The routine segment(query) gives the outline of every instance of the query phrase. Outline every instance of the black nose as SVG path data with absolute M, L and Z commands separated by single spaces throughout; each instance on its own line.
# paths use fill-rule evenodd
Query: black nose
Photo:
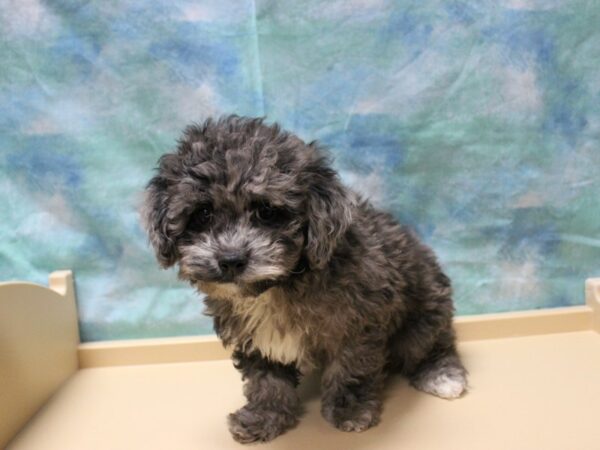
M 247 264 L 247 257 L 241 254 L 235 253 L 225 254 L 220 258 L 218 263 L 221 270 L 224 276 L 228 278 L 232 278 L 233 276 L 238 275 L 244 270 Z

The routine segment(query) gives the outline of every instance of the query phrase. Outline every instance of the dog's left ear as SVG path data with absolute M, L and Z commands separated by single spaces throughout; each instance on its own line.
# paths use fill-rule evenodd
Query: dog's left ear
M 343 186 L 334 170 L 330 168 L 321 160 L 318 165 L 311 170 L 311 178 L 309 182 L 309 190 L 307 202 L 308 227 L 307 231 L 306 254 L 311 268 L 316 269 L 323 268 L 330 259 L 339 240 L 344 235 L 352 221 L 355 204 L 349 191 Z

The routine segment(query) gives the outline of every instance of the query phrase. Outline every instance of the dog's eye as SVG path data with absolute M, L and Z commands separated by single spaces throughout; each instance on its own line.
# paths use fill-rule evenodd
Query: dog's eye
M 208 204 L 204 204 L 197 208 L 194 212 L 190 217 L 188 222 L 187 229 L 193 231 L 201 231 L 211 222 L 213 214 L 212 206 Z
M 263 224 L 271 226 L 277 226 L 283 224 L 288 218 L 288 213 L 285 209 L 281 208 L 274 207 L 268 204 L 264 203 L 257 206 L 255 210 L 255 216 L 258 221 Z

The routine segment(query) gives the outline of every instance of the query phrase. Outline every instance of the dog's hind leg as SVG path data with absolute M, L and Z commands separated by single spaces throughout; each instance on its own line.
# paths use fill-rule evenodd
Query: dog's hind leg
M 390 339 L 390 361 L 392 367 L 408 377 L 414 387 L 425 392 L 447 399 L 460 397 L 467 388 L 467 373 L 457 353 L 455 341 L 455 334 L 451 326 L 451 318 L 448 316 L 431 314 L 421 315 L 407 322 L 404 327 Z
M 437 343 L 427 356 L 416 368 L 409 376 L 410 383 L 416 388 L 422 391 L 447 399 L 452 399 L 460 397 L 467 390 L 467 372 L 462 363 L 457 353 L 454 343 L 449 344 Z
M 416 294 L 420 300 L 418 309 L 405 317 L 402 326 L 390 339 L 390 364 L 407 376 L 414 387 L 425 392 L 447 399 L 460 397 L 467 388 L 467 372 L 458 355 L 456 348 L 456 336 L 452 325 L 453 309 L 450 280 L 439 271 L 432 281 L 424 284 L 427 288 Z

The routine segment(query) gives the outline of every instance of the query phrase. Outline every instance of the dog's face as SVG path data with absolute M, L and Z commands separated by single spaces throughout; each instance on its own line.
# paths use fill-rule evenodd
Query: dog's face
M 261 120 L 232 116 L 215 122 L 209 120 L 202 126 L 188 127 L 176 152 L 164 155 L 159 162 L 158 174 L 151 181 L 147 188 L 144 212 L 145 225 L 159 261 L 164 268 L 178 263 L 180 276 L 194 283 L 235 283 L 251 292 L 259 292 L 299 271 L 321 269 L 331 257 L 337 241 L 346 230 L 351 220 L 353 204 L 350 196 L 315 145 L 307 145 L 293 135 L 280 131 L 278 127 L 264 125 Z
M 245 285 L 277 279 L 292 272 L 298 263 L 304 242 L 303 224 L 299 211 L 292 209 L 289 205 L 275 204 L 268 197 L 254 196 L 242 189 L 237 193 L 229 192 L 218 185 L 205 188 L 204 195 L 198 195 L 193 203 L 194 209 L 188 217 L 184 232 L 178 241 L 177 250 L 180 256 L 179 265 L 182 276 L 194 281 L 234 282 Z

